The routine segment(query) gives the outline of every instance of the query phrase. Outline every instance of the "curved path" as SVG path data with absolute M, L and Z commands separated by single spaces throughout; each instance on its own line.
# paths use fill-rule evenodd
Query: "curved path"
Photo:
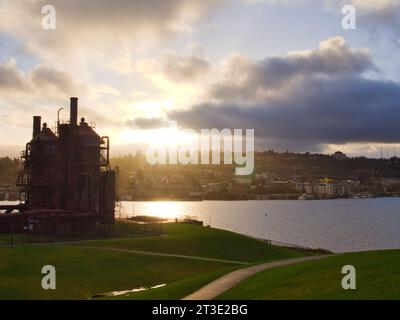
M 250 263 L 248 262 L 236 261 L 220 259 L 211 258 L 195 256 L 175 254 L 162 253 L 158 252 L 142 251 L 126 249 L 122 249 L 109 247 L 93 246 L 84 246 L 78 245 L 80 246 L 73 246 L 76 248 L 97 249 L 129 253 L 139 255 L 146 255 L 155 256 L 168 257 L 188 259 L 196 260 L 200 260 L 214 262 L 228 263 L 232 264 L 249 265 Z
M 182 299 L 184 300 L 211 300 L 217 297 L 229 289 L 233 287 L 249 277 L 259 272 L 276 267 L 289 265 L 313 260 L 317 260 L 329 257 L 336 256 L 333 254 L 329 254 L 331 255 L 326 255 L 303 257 L 284 260 L 266 263 L 253 266 L 246 268 L 240 269 L 230 273 L 212 282 L 204 287 Z
M 113 247 L 91 246 L 80 245 L 78 244 L 83 243 L 97 242 L 100 240 L 84 240 L 80 241 L 68 241 L 62 242 L 40 243 L 33 243 L 28 245 L 37 246 L 52 246 L 56 245 L 69 246 L 77 248 L 94 249 L 98 249 L 112 251 L 129 253 L 139 255 L 145 255 L 167 257 L 178 258 L 216 262 L 233 264 L 246 265 L 250 265 L 250 262 L 238 261 L 221 259 L 196 256 L 176 254 L 163 253 L 159 252 L 134 250 L 114 248 Z M 25 246 L 25 244 L 15 244 L 11 245 L 0 245 L 0 247 L 6 247 Z M 118 238 L 119 240 L 137 239 L 135 238 Z

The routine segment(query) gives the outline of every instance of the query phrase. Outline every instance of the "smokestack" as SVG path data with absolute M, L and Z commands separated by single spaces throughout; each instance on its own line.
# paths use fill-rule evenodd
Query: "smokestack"
M 78 98 L 76 97 L 71 97 L 70 102 L 70 124 L 73 126 L 77 126 L 78 112 Z
M 33 137 L 34 139 L 36 135 L 40 133 L 41 129 L 41 117 L 39 116 L 34 116 L 33 119 Z

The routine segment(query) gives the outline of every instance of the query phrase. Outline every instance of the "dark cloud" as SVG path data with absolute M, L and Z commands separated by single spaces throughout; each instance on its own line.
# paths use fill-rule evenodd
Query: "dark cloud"
M 369 69 L 373 69 L 373 64 L 370 56 L 368 50 L 352 50 L 341 37 L 336 37 L 320 43 L 318 50 L 293 52 L 283 57 L 277 57 L 267 58 L 261 61 L 252 61 L 241 55 L 235 54 L 228 58 L 226 62 L 225 80 L 215 83 L 211 90 L 211 95 L 216 98 L 224 99 L 228 98 L 248 98 L 253 99 L 258 96 L 265 96 L 268 92 L 276 90 L 281 90 L 283 86 L 287 86 L 300 78 L 321 75 L 333 76 L 340 75 L 359 74 Z
M 400 121 L 399 105 L 400 97 L 400 86 L 397 84 L 349 77 L 339 79 L 329 80 L 328 79 L 308 81 L 299 88 L 300 92 L 295 92 L 289 97 L 273 101 L 267 101 L 262 105 L 202 104 L 187 112 L 174 112 L 169 114 L 170 118 L 177 121 L 182 126 L 199 129 L 204 128 L 236 128 L 241 129 L 254 128 L 256 133 L 256 144 L 258 148 L 290 149 L 296 151 L 321 151 L 324 144 L 342 144 L 354 142 L 363 142 L 396 143 L 400 142 L 400 133 L 398 129 Z
M 242 80 L 235 83 L 234 89 L 221 91 L 221 87 L 230 88 L 231 80 L 217 82 L 216 86 L 210 88 L 211 95 L 209 100 L 186 111 L 169 112 L 169 119 L 178 121 L 178 125 L 196 129 L 207 128 L 231 128 L 244 129 L 255 128 L 259 146 L 289 148 L 293 150 L 318 150 L 325 144 L 341 144 L 353 142 L 400 142 L 400 133 L 398 129 L 400 122 L 400 84 L 391 82 L 366 78 L 363 73 L 374 68 L 371 59 L 364 51 L 352 51 L 343 42 L 337 40 L 324 43 L 329 45 L 329 49 L 318 49 L 299 56 L 267 59 L 259 63 L 230 64 L 228 72 L 233 75 L 237 66 Z
M 256 128 L 256 137 L 294 141 L 306 141 L 312 144 L 359 142 L 400 142 L 400 133 L 398 129 L 400 121 L 400 84 L 365 79 L 360 77 L 343 76 L 335 79 L 325 79 L 317 78 L 304 80 L 290 96 L 267 100 L 261 105 L 207 104 L 199 105 L 187 112 L 183 111 L 169 113 L 171 119 L 177 120 L 179 124 L 197 129 L 204 128 Z

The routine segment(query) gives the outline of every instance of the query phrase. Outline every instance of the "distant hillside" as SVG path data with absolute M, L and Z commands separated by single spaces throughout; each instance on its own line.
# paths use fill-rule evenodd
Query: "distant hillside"
M 340 179 L 353 179 L 368 180 L 374 178 L 400 178 L 400 158 L 395 157 L 388 159 L 373 159 L 364 157 L 350 158 L 339 160 L 332 156 L 328 155 L 304 153 L 305 154 L 291 153 L 277 153 L 269 150 L 268 152 L 256 153 L 256 170 L 258 173 L 263 172 L 272 172 L 282 177 L 290 177 L 297 176 L 310 178 L 311 177 L 328 177 Z
M 279 153 L 271 151 L 255 152 L 255 173 L 262 173 L 267 172 L 272 173 L 282 178 L 286 178 L 299 177 L 297 178 L 329 177 L 337 179 L 344 179 L 367 180 L 383 178 L 389 178 L 400 179 L 400 158 L 395 157 L 388 159 L 376 159 L 363 157 L 339 159 L 329 155 L 304 153 Z M 146 163 L 145 154 L 141 153 L 140 154 L 115 157 L 111 159 L 112 165 L 120 167 L 121 172 L 132 174 L 136 173 L 139 169 L 152 172 L 162 169 L 164 174 L 173 173 L 177 171 L 182 172 L 208 170 L 206 171 L 224 172 L 230 175 L 234 175 L 235 166 L 229 165 L 206 165 L 184 166 L 180 165 L 160 166 L 151 166 Z

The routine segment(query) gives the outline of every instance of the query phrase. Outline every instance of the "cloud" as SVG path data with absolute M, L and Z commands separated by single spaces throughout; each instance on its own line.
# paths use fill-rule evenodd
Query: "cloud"
M 178 121 L 179 125 L 195 129 L 208 128 L 255 129 L 258 145 L 263 144 L 262 148 L 271 147 L 289 148 L 293 150 L 317 150 L 328 144 L 336 144 L 374 142 L 400 142 L 400 134 L 398 127 L 400 120 L 400 83 L 369 79 L 364 76 L 364 72 L 375 68 L 367 51 L 363 49 L 351 50 L 341 38 L 333 38 L 321 43 L 318 49 L 288 54 L 284 57 L 265 58 L 261 63 L 239 55 L 234 58 L 235 63 L 225 63 L 223 73 L 230 75 L 210 86 L 208 99 L 187 111 L 173 111 L 168 114 L 170 119 Z
M 335 37 L 321 42 L 318 49 L 302 51 L 290 52 L 287 56 L 267 58 L 261 61 L 253 61 L 245 56 L 237 53 L 233 54 L 226 58 L 223 64 L 223 79 L 215 84 L 211 89 L 211 93 L 214 98 L 221 99 L 246 99 L 263 98 L 269 95 L 276 90 L 281 90 L 300 78 L 304 77 L 329 75 L 329 76 L 361 73 L 374 67 L 369 53 L 367 49 L 362 49 L 352 50 L 341 37 Z
M 173 81 L 183 82 L 188 81 L 194 81 L 207 74 L 210 68 L 210 64 L 205 56 L 203 48 L 197 44 L 193 44 L 186 48 L 183 54 L 179 54 L 174 51 L 169 50 L 162 55 L 161 60 L 161 67 L 162 71 L 167 77 Z
M 42 115 L 44 120 L 51 125 L 55 119 L 57 111 L 62 105 L 68 111 L 69 97 L 71 96 L 80 95 L 84 97 L 94 94 L 92 92 L 98 88 L 93 88 L 70 76 L 70 74 L 55 68 L 50 65 L 41 63 L 31 69 L 25 70 L 21 69 L 15 58 L 10 60 L 0 64 L 0 117 L 3 121 L 3 126 L 0 130 L 0 144 L 6 144 L 10 141 L 16 144 L 23 143 L 30 135 L 31 119 L 32 115 Z M 81 114 L 96 115 L 91 119 L 95 119 L 100 123 L 104 123 L 104 117 L 99 112 L 99 105 L 92 100 L 89 104 L 85 98 L 82 108 L 80 108 Z M 87 104 L 97 108 L 86 108 Z M 108 119 L 108 123 L 113 123 Z
M 73 95 L 73 93 L 78 91 L 78 89 L 72 78 L 67 74 L 61 71 L 57 70 L 41 65 L 40 65 L 33 69 L 30 75 L 32 82 L 36 88 L 40 88 L 43 90 L 54 88 L 59 91 L 68 95 Z
M 98 56 L 104 57 L 102 50 L 108 52 L 123 52 L 127 50 L 138 50 L 168 38 L 176 34 L 190 30 L 191 26 L 210 11 L 225 1 L 225 0 L 128 0 L 117 0 L 113 1 L 105 0 L 54 0 L 50 2 L 56 8 L 56 30 L 48 31 L 42 29 L 41 22 L 44 16 L 41 12 L 42 7 L 50 3 L 45 0 L 12 1 L 2 0 L 0 4 L 0 31 L 24 39 L 27 49 L 41 56 L 63 59 L 70 56 L 81 60 L 85 51 L 89 51 L 93 60 Z
M 11 60 L 8 62 L 0 64 L 0 90 L 9 89 L 23 89 L 25 84 L 24 85 L 23 77 L 22 73 L 16 68 L 16 62 L 15 60 Z
M 23 94 L 44 95 L 48 96 L 62 94 L 68 95 L 77 91 L 79 86 L 74 81 L 68 74 L 44 65 L 38 65 L 30 71 L 24 72 L 18 69 L 16 59 L 12 59 L 7 62 L 0 64 L 0 89 L 4 94 L 11 93 L 15 94 L 17 92 Z M 82 86 L 78 89 L 82 91 Z

